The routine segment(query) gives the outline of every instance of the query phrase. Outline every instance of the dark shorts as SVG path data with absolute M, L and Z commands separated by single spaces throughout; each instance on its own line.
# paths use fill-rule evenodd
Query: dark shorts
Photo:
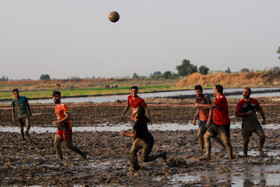
M 258 124 L 255 129 L 251 130 L 249 130 L 242 128 L 242 134 L 243 138 L 244 138 L 252 136 L 252 134 L 253 132 L 259 135 L 260 136 L 266 137 L 265 136 L 262 126 L 259 124 Z
M 22 118 L 18 118 L 18 124 L 23 126 L 26 125 L 26 127 L 30 126 L 30 120 L 29 116 Z
M 229 139 L 230 137 L 230 123 L 226 125 L 217 125 L 214 123 L 212 123 L 208 129 L 207 132 L 210 132 L 215 138 L 218 134 L 221 137 L 222 134 L 225 134 Z
M 67 142 L 71 142 L 72 140 L 72 131 L 63 131 L 57 130 L 56 133 L 56 135 L 60 135 L 58 136 L 62 137 L 63 141 Z
M 207 124 L 207 121 L 203 121 L 199 120 L 199 129 L 198 134 L 201 135 L 199 134 L 204 135 L 207 130 L 209 126 L 205 125 Z M 213 122 L 212 119 L 210 124 L 214 123 Z

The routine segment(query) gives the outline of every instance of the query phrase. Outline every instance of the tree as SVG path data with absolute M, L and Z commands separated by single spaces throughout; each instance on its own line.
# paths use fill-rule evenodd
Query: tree
M 133 73 L 132 79 L 133 78 L 139 78 L 139 75 L 137 73 Z
M 200 66 L 199 68 L 199 72 L 203 75 L 207 75 L 209 70 L 209 68 L 205 66 Z
M 280 54 L 280 47 L 278 47 L 277 53 Z M 278 58 L 280 59 L 280 55 Z
M 224 71 L 227 73 L 231 73 L 231 71 L 229 67 L 228 68 L 228 69 Z
M 50 76 L 47 74 L 43 74 L 40 76 L 40 80 L 50 80 Z
M 182 64 L 176 67 L 177 70 L 179 75 L 182 76 L 186 76 L 192 73 L 197 72 L 197 66 L 196 66 L 192 64 L 191 64 L 189 60 L 184 59 L 182 62 Z
M 153 72 L 153 74 L 150 74 L 150 78 L 153 79 L 157 79 L 161 78 L 162 75 L 160 71 L 155 71 L 157 72 Z
M 9 80 L 7 76 L 6 78 L 5 74 L 1 79 L 0 77 L 0 81 L 8 81 Z
M 249 69 L 247 68 L 243 68 L 239 71 L 243 73 L 244 72 L 249 72 Z

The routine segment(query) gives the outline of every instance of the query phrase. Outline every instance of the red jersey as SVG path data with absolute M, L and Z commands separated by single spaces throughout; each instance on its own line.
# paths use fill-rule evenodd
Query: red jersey
M 251 99 L 247 102 L 243 99 L 239 101 L 236 107 L 235 114 L 240 113 L 242 113 L 247 112 L 251 110 L 256 111 L 262 111 L 262 108 L 259 103 L 255 98 L 249 98 Z
M 67 106 L 65 104 L 61 103 L 59 105 L 55 107 L 55 112 L 57 119 L 58 120 L 59 120 L 63 119 L 66 115 L 63 113 L 68 112 L 69 112 L 69 110 Z M 58 129 L 62 131 L 72 131 L 71 127 L 70 122 L 69 120 L 66 121 L 59 124 Z
M 219 98 L 215 98 L 215 100 L 214 104 L 216 107 L 214 109 L 213 120 L 216 125 L 226 125 L 230 123 L 229 115 L 228 110 L 228 103 L 226 97 L 223 95 L 222 94 Z
M 146 104 L 144 100 L 140 97 L 138 96 L 135 98 L 134 99 L 132 95 L 129 95 L 127 99 L 127 105 L 131 107 L 131 112 L 140 106 L 144 108 L 145 110 L 146 108 Z M 131 120 L 134 120 L 134 118 L 131 114 Z

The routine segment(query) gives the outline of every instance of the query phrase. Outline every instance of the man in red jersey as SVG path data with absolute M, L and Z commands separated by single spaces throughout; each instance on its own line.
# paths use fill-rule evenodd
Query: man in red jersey
M 211 158 L 211 145 L 210 138 L 219 135 L 220 137 L 223 141 L 227 151 L 229 159 L 233 159 L 232 146 L 230 140 L 230 121 L 228 111 L 228 105 L 226 97 L 223 94 L 223 86 L 221 85 L 216 85 L 213 89 L 213 93 L 215 97 L 215 102 L 211 104 L 204 104 L 196 103 L 195 106 L 196 108 L 200 107 L 208 109 L 213 109 L 214 112 L 213 117 L 213 122 L 207 130 L 205 134 L 204 135 L 204 139 L 206 150 L 206 157 L 202 158 L 202 160 L 210 160 Z
M 258 144 L 259 142 L 259 151 L 261 156 L 265 156 L 265 154 L 263 151 L 263 146 L 265 142 L 265 135 L 262 126 L 261 126 L 256 114 L 257 110 L 261 115 L 263 120 L 262 121 L 262 125 L 265 125 L 266 123 L 265 115 L 262 108 L 256 99 L 252 98 L 250 98 L 251 93 L 251 89 L 249 87 L 245 87 L 243 90 L 243 99 L 239 101 L 236 107 L 235 113 L 236 117 L 242 117 L 242 126 L 243 146 L 243 151 L 244 157 L 247 157 L 248 146 L 250 137 L 251 137 L 253 132 L 257 134 L 260 138 Z
M 207 109 L 199 107 L 199 108 L 196 109 L 196 113 L 193 120 L 193 125 L 196 125 L 196 120 L 199 115 L 199 120 L 198 137 L 200 148 L 202 152 L 204 148 L 204 141 L 203 137 L 209 126 L 213 123 L 212 114 L 213 113 L 211 109 Z M 210 104 L 212 103 L 210 97 L 206 95 L 203 94 L 203 90 L 201 85 L 196 85 L 195 87 L 196 99 L 196 103 L 206 104 Z M 218 136 L 214 137 L 214 138 L 224 149 L 225 147 L 225 146 L 221 140 Z
M 53 91 L 53 99 L 56 106 L 55 107 L 55 112 L 57 119 L 57 120 L 52 122 L 53 126 L 57 126 L 58 130 L 56 131 L 54 144 L 56 152 L 56 153 L 61 161 L 63 159 L 62 152 L 60 146 L 61 142 L 63 141 L 65 142 L 67 147 L 75 152 L 80 154 L 83 158 L 84 159 L 86 159 L 86 153 L 83 152 L 77 147 L 72 144 L 72 130 L 69 119 L 70 117 L 69 110 L 67 106 L 65 104 L 61 103 L 61 93 L 58 91 Z
M 139 106 L 143 107 L 145 110 L 145 112 L 149 119 L 150 123 L 152 123 L 152 121 L 149 112 L 147 108 L 147 106 L 145 102 L 142 98 L 137 95 L 138 93 L 138 87 L 136 86 L 132 86 L 131 89 L 131 95 L 128 96 L 127 100 L 127 104 L 121 116 L 122 119 L 123 117 L 128 110 L 130 108 L 131 108 L 131 120 L 134 121 L 134 116 L 132 114 L 136 110 L 137 110 Z

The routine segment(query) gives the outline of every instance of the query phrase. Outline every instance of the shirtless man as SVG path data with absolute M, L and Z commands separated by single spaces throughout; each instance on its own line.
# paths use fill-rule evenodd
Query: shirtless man
M 142 98 L 137 95 L 138 93 L 138 87 L 136 86 L 132 86 L 131 89 L 131 95 L 128 96 L 127 100 L 127 104 L 121 116 L 122 119 L 123 117 L 130 107 L 131 109 L 131 120 L 134 121 L 134 116 L 132 115 L 133 111 L 137 109 L 140 106 L 144 108 L 145 109 L 146 117 L 147 115 L 151 124 L 152 122 L 149 112 L 147 108 L 147 106 L 145 102 Z
M 54 145 L 56 152 L 56 153 L 60 160 L 64 159 L 63 158 L 62 153 L 60 146 L 60 145 L 63 140 L 66 144 L 67 148 L 68 148 L 75 152 L 80 154 L 83 158 L 84 159 L 86 159 L 86 153 L 83 152 L 77 147 L 72 144 L 72 130 L 69 119 L 70 117 L 69 110 L 67 106 L 65 104 L 61 103 L 61 93 L 58 91 L 53 91 L 53 98 L 55 105 L 55 112 L 57 119 L 57 120 L 52 122 L 53 126 L 57 126 L 58 130 L 56 131 Z
M 213 111 L 210 109 L 208 109 L 202 108 L 201 107 L 196 109 L 196 113 L 193 120 L 193 125 L 196 125 L 196 120 L 199 114 L 200 121 L 199 119 L 198 138 L 201 151 L 203 151 L 204 147 L 204 141 L 203 137 L 209 126 L 211 125 L 213 121 L 212 116 Z M 196 99 L 196 103 L 207 104 L 211 104 L 211 100 L 209 97 L 209 96 L 203 94 L 203 90 L 201 85 L 196 85 L 195 87 Z M 225 146 L 221 140 L 218 136 L 214 137 L 214 138 L 224 149 L 225 147 Z
M 16 120 L 15 117 L 15 113 L 17 114 L 17 118 L 19 127 L 20 127 L 20 131 L 21 139 L 24 140 L 25 140 L 24 135 L 24 125 L 26 125 L 26 131 L 25 136 L 26 134 L 27 139 L 30 139 L 29 131 L 30 127 L 30 116 L 32 116 L 32 115 L 28 101 L 26 97 L 24 96 L 19 96 L 19 92 L 18 89 L 14 89 L 13 92 L 14 98 L 11 103 L 12 109 L 12 120 L 14 124 Z
M 210 160 L 211 158 L 211 145 L 210 138 L 219 135 L 222 140 L 223 141 L 227 151 L 229 159 L 233 159 L 232 146 L 230 140 L 230 122 L 228 110 L 228 103 L 226 98 L 223 94 L 223 86 L 221 85 L 215 85 L 213 89 L 213 93 L 215 97 L 215 102 L 211 104 L 204 104 L 196 103 L 195 106 L 196 108 L 203 107 L 201 108 L 211 109 L 214 111 L 213 118 L 213 122 L 207 130 L 205 134 L 204 135 L 204 141 L 206 148 L 206 157 L 205 157 L 200 160 Z
M 262 126 L 261 126 L 256 114 L 257 110 L 261 115 L 263 120 L 262 121 L 262 125 L 266 125 L 266 120 L 265 115 L 262 108 L 259 103 L 256 99 L 250 97 L 251 93 L 251 89 L 249 87 L 245 87 L 243 90 L 243 99 L 239 101 L 236 107 L 235 113 L 236 117 L 242 117 L 242 126 L 243 146 L 243 151 L 244 157 L 247 157 L 248 148 L 249 140 L 252 135 L 252 133 L 256 133 L 259 137 L 260 138 L 258 143 L 259 145 L 259 152 L 261 156 L 265 156 L 265 154 L 263 151 L 263 146 L 265 142 L 265 135 Z
M 138 164 L 137 152 L 142 148 L 142 161 L 145 162 L 153 161 L 154 160 L 161 157 L 162 158 L 166 161 L 166 152 L 165 152 L 158 154 L 149 156 L 152 150 L 154 142 L 154 139 L 152 135 L 149 131 L 147 127 L 147 122 L 149 122 L 148 118 L 145 115 L 145 111 L 143 107 L 139 106 L 136 110 L 133 111 L 134 119 L 133 127 L 132 132 L 134 133 L 128 133 L 124 131 L 121 131 L 120 134 L 122 136 L 127 136 L 133 138 L 134 140 L 130 153 L 131 157 L 131 170 L 136 170 L 140 169 L 139 165 Z

